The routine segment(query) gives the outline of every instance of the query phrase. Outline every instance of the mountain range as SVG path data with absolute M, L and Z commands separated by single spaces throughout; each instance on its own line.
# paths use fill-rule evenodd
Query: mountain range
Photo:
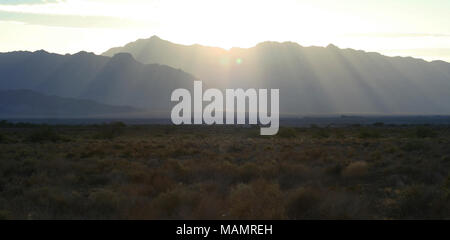
M 367 113 L 392 114 L 450 114 L 450 64 L 442 61 L 427 62 L 423 60 L 409 57 L 389 57 L 376 53 L 350 49 L 341 49 L 333 45 L 325 47 L 304 47 L 294 42 L 263 42 L 251 48 L 233 48 L 229 50 L 198 45 L 187 46 L 173 43 L 154 36 L 148 39 L 141 39 L 121 47 L 108 50 L 102 55 L 111 56 L 120 52 L 130 53 L 139 61 L 147 64 L 158 63 L 181 69 L 192 74 L 210 87 L 227 88 L 280 88 L 280 112 L 288 114 Z
M 32 90 L 40 93 L 64 97 L 92 100 L 102 104 L 130 106 L 154 112 L 163 112 L 171 108 L 170 95 L 172 90 L 178 87 L 192 88 L 193 76 L 180 70 L 163 65 L 155 64 L 143 64 L 136 61 L 129 53 L 120 53 L 110 57 L 99 56 L 91 53 L 83 52 L 72 55 L 64 55 L 54 54 L 43 51 L 34 52 L 13 52 L 0 54 L 0 90 L 14 90 L 23 89 Z
M 193 81 L 197 79 L 203 81 L 204 88 L 274 88 L 280 89 L 280 113 L 293 115 L 366 113 L 381 114 L 450 114 L 450 64 L 442 61 L 427 62 L 423 60 L 406 57 L 388 57 L 376 53 L 350 49 L 341 49 L 333 45 L 325 47 L 304 47 L 294 42 L 264 42 L 250 48 L 233 48 L 228 50 L 215 47 L 175 44 L 154 36 L 147 39 L 141 39 L 121 47 L 112 48 L 101 55 L 84 52 L 63 55 L 50 53 L 44 51 L 0 53 L 0 91 L 0 95 L 9 97 L 2 99 L 0 112 L 17 112 L 27 109 L 13 104 L 10 99 L 35 99 L 26 112 L 36 114 L 61 114 L 56 109 L 62 109 L 49 104 L 48 97 L 53 96 L 54 102 L 64 103 L 68 112 L 84 104 L 98 106 L 83 113 L 78 110 L 73 111 L 74 115 L 85 115 L 97 111 L 103 114 L 137 110 L 166 117 L 174 104 L 170 100 L 171 92 L 177 88 L 193 89 Z M 33 92 L 9 91 L 4 90 L 30 90 Z M 127 110 L 119 106 L 130 106 Z M 45 111 L 47 106 L 54 110 Z

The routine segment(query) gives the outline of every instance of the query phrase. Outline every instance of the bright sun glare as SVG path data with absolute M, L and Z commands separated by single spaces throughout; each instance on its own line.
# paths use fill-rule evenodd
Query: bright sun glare
M 305 0 L 282 0 L 278 1 L 258 0 L 229 0 L 225 1 L 203 0 L 155 0 L 151 1 L 139 0 L 80 0 L 46 1 L 35 0 L 33 4 L 3 4 L 0 0 L 0 27 L 2 31 L 0 51 L 6 51 L 23 49 L 34 50 L 41 48 L 60 53 L 72 53 L 82 50 L 86 50 L 100 53 L 111 47 L 125 44 L 138 38 L 147 38 L 153 35 L 181 44 L 200 44 L 225 48 L 238 47 L 251 47 L 262 41 L 293 41 L 305 46 L 325 46 L 331 43 L 341 47 L 383 52 L 399 50 L 406 51 L 413 49 L 434 49 L 433 53 L 440 53 L 435 49 L 450 49 L 450 30 L 444 27 L 450 25 L 449 13 L 450 3 L 439 0 L 439 4 L 422 1 L 404 3 L 403 1 L 367 0 L 363 4 L 355 0 L 336 1 L 326 0 L 309 1 Z

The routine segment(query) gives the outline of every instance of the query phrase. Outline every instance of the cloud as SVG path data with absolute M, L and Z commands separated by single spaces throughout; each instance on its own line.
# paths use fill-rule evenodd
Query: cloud
M 151 25 L 151 22 L 141 21 L 117 17 L 109 16 L 92 16 L 70 15 L 49 14 L 31 13 L 4 11 L 0 10 L 0 21 L 4 21 L 21 22 L 27 24 L 61 27 L 88 28 L 128 28 L 143 27 Z
M 41 4 L 58 3 L 66 1 L 64 0 L 0 0 L 0 5 L 26 5 Z
M 158 24 L 153 18 L 145 18 L 139 17 L 137 13 L 143 14 L 147 16 L 149 12 L 144 12 L 149 8 L 134 6 L 136 8 L 125 8 L 129 5 L 118 4 L 110 4 L 100 1 L 82 1 L 54 0 L 20 0 L 16 1 L 8 0 L 0 0 L 0 21 L 17 22 L 26 24 L 59 27 L 86 28 L 107 28 L 111 29 L 124 28 L 133 28 L 131 29 L 152 27 Z
M 345 36 L 350 37 L 367 37 L 386 38 L 398 38 L 425 37 L 450 37 L 450 34 L 432 33 L 354 33 L 352 34 L 345 34 Z

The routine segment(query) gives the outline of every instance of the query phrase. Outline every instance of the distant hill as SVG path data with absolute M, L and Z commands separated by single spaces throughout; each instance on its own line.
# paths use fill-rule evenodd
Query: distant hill
M 0 90 L 9 90 L 26 89 L 57 96 L 92 100 L 103 104 L 116 105 L 125 105 L 140 108 L 152 112 L 168 112 L 172 104 L 170 100 L 170 94 L 174 89 L 179 87 L 192 88 L 194 79 L 192 75 L 171 67 L 157 64 L 143 64 L 137 61 L 128 53 L 117 54 L 112 57 L 99 56 L 91 53 L 83 52 L 72 55 L 62 55 L 54 54 L 42 51 L 34 52 L 20 52 L 0 53 Z
M 19 117 L 83 117 L 106 116 L 117 116 L 135 113 L 141 111 L 135 108 L 124 106 L 116 106 L 101 104 L 91 100 L 83 100 L 71 98 L 64 98 L 56 96 L 51 96 L 28 90 L 4 90 L 0 92 L 0 116 Z
M 131 53 L 138 61 L 149 64 L 157 63 L 179 68 L 196 76 L 210 87 L 228 88 L 280 88 L 280 109 L 281 113 L 304 114 L 350 113 L 411 114 L 450 114 L 450 64 L 442 61 L 427 62 L 419 59 L 398 57 L 389 57 L 378 54 L 350 49 L 341 49 L 333 45 L 326 47 L 303 47 L 296 43 L 263 42 L 249 49 L 233 48 L 228 51 L 223 49 L 196 45 L 187 46 L 173 43 L 154 36 L 148 39 L 141 39 L 121 47 L 109 49 L 102 55 L 109 56 L 122 52 Z

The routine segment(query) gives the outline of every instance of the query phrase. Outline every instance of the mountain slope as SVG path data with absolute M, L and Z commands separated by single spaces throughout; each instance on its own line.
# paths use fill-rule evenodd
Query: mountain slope
M 72 55 L 61 55 L 48 53 L 44 51 L 22 52 L 0 53 L 0 90 L 25 89 L 37 91 L 41 93 L 66 97 L 88 99 L 107 104 L 118 105 L 126 105 L 141 108 L 150 111 L 169 111 L 171 106 L 170 95 L 173 90 L 178 87 L 192 88 L 193 76 L 177 69 L 157 64 L 148 65 L 135 61 L 131 55 L 124 53 L 109 57 L 100 56 L 90 53 L 82 52 Z
M 450 64 L 442 61 L 427 62 L 419 59 L 383 56 L 377 53 L 371 53 L 349 49 L 340 49 L 332 45 L 325 47 L 303 47 L 295 43 L 263 42 L 249 49 L 235 48 L 227 50 L 196 45 L 187 46 L 171 43 L 154 36 L 148 39 L 142 39 L 120 48 L 114 48 L 102 54 L 108 56 L 121 52 L 127 52 L 143 63 L 157 63 L 179 68 L 196 76 L 210 87 L 229 88 L 280 88 L 280 112 L 285 113 L 301 114 L 320 113 L 375 113 L 390 114 L 394 113 L 417 114 L 450 114 Z
M 51 96 L 28 90 L 5 90 L 0 92 L 0 116 L 21 117 L 76 117 L 122 115 L 139 112 L 139 110 L 135 108 L 123 106 L 115 106 L 102 104 L 89 100 L 83 100 L 71 98 L 64 98 L 56 96 Z

